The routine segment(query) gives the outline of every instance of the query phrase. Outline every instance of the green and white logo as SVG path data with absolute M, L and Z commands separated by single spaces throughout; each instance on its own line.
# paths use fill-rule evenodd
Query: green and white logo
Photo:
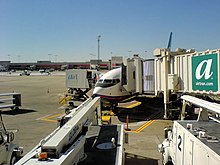
M 192 59 L 192 89 L 195 90 L 216 91 L 218 90 L 218 68 L 217 61 L 218 59 L 217 54 L 208 54 L 210 55 L 193 56 Z

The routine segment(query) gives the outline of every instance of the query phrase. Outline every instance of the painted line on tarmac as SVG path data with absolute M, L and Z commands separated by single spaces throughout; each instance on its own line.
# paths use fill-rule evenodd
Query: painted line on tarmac
M 150 121 L 144 124 L 135 131 L 138 133 L 139 133 L 147 127 L 152 124 L 155 120 L 150 120 Z
M 61 106 L 57 109 L 65 109 L 66 107 L 64 104 L 63 106 Z
M 35 119 L 36 120 L 42 120 L 40 119 L 45 118 L 51 115 L 52 114 L 47 114 L 49 115 L 46 115 L 42 117 Z
M 126 132 L 139 133 L 149 126 L 150 125 L 155 121 L 157 120 L 151 120 L 149 121 L 148 121 L 142 125 L 137 129 L 135 130 L 125 130 Z
M 53 123 L 57 122 L 57 120 L 53 120 L 45 118 L 46 119 L 42 119 L 40 120 L 51 122 L 55 122 Z
M 155 115 L 154 118 L 155 118 L 154 120 L 150 120 L 146 122 L 137 129 L 135 130 L 125 130 L 126 132 L 139 133 L 144 130 L 144 129 L 150 125 L 155 121 L 156 121 L 156 118 L 157 118 L 161 116 L 160 112 L 159 114 Z
M 50 115 L 46 115 L 45 117 L 39 118 L 37 119 L 40 120 L 52 122 L 57 122 L 57 119 L 52 119 L 54 118 L 62 115 L 65 113 L 58 113 L 60 114 Z

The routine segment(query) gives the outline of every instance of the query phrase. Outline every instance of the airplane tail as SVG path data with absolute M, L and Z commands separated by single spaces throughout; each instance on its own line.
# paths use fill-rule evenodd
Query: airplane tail
M 171 31 L 168 42 L 167 49 L 171 49 L 172 36 L 172 32 Z

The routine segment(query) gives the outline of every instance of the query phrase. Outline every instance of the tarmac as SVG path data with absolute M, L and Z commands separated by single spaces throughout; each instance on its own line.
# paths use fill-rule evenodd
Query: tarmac
M 65 107 L 59 104 L 59 100 L 64 96 L 67 90 L 65 86 L 65 72 L 52 72 L 52 74 L 46 76 L 38 74 L 28 76 L 8 75 L 0 74 L 0 93 L 9 93 L 14 92 L 21 93 L 22 101 L 22 105 L 19 111 L 7 109 L 2 110 L 3 121 L 7 129 L 14 130 L 18 130 L 15 134 L 15 142 L 20 146 L 24 147 L 24 155 L 28 152 L 40 142 L 44 138 L 52 132 L 57 126 L 57 117 L 63 115 Z M 125 164 L 130 165 L 136 164 L 143 165 L 162 165 L 162 155 L 158 152 L 157 147 L 164 139 L 164 128 L 172 125 L 172 121 L 161 119 L 161 115 L 162 109 L 157 103 L 151 100 L 146 100 L 150 103 L 147 105 L 142 105 L 137 108 L 127 110 L 121 109 L 117 115 L 118 116 L 112 116 L 112 124 L 123 124 L 126 129 L 130 130 L 125 132 L 128 134 L 128 142 L 125 146 L 125 155 L 126 157 Z M 80 104 L 78 101 L 76 104 Z M 128 124 L 125 122 L 128 121 Z

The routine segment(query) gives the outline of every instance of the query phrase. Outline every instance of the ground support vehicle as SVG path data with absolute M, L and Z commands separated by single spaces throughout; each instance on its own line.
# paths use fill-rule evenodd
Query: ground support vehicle
M 7 131 L 4 125 L 1 114 L 0 115 L 0 164 L 14 164 L 22 155 L 23 151 L 23 147 L 20 147 L 13 143 L 14 137 L 14 133 L 10 131 Z
M 165 139 L 162 144 L 158 145 L 159 152 L 162 152 L 163 164 L 188 165 L 188 164 L 195 165 L 216 165 L 220 164 L 220 124 L 218 120 L 209 120 L 209 116 L 208 112 L 219 114 L 220 112 L 220 105 L 218 104 L 209 102 L 195 97 L 183 95 L 182 98 L 184 103 L 183 108 L 182 114 L 184 114 L 186 105 L 189 104 L 196 106 L 195 111 L 199 112 L 198 113 L 198 120 L 186 120 L 174 121 L 172 128 L 165 128 Z
M 21 94 L 17 93 L 1 93 L 0 96 L 0 109 L 11 108 L 13 110 L 18 110 L 21 105 Z
M 66 87 L 68 88 L 68 92 L 67 95 L 72 96 L 73 100 L 81 100 L 81 99 L 85 100 L 89 98 L 89 97 L 87 94 L 87 92 L 93 88 L 99 76 L 100 72 L 96 70 L 78 69 L 70 69 L 66 70 Z
M 101 121 L 100 98 L 98 97 L 94 98 L 90 98 L 88 99 L 75 109 L 70 110 L 70 113 L 58 119 L 59 127 L 44 139 L 34 148 L 15 164 L 21 165 L 22 164 L 30 165 L 39 164 L 57 164 L 61 165 L 82 164 L 91 164 L 122 165 L 124 162 L 124 132 L 123 125 L 101 125 Z

